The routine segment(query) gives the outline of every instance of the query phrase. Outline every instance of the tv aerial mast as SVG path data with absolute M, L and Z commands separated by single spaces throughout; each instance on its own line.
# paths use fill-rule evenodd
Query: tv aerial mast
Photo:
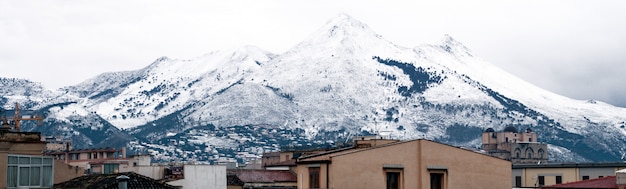
M 2 127 L 4 128 L 8 127 L 8 125 L 14 124 L 14 130 L 18 132 L 20 131 L 21 125 L 21 121 L 36 121 L 38 126 L 39 126 L 43 125 L 43 121 L 44 117 L 40 115 L 36 114 L 32 115 L 22 115 L 19 108 L 19 104 L 17 102 L 15 103 L 14 116 L 12 117 L 7 116 L 3 116 L 1 117 L 3 124 L 2 122 Z

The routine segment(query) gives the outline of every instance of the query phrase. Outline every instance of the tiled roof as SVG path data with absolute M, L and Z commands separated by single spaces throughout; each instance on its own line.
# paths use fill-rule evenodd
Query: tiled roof
M 130 177 L 128 181 L 128 188 L 139 188 L 162 189 L 174 189 L 177 187 L 164 183 L 162 183 L 148 177 L 132 172 L 124 172 L 126 173 L 103 174 L 94 174 L 78 177 L 68 181 L 56 184 L 55 184 L 53 188 L 62 189 L 87 189 L 85 188 L 94 189 L 118 189 L 118 182 L 116 178 L 123 175 Z
M 248 183 L 264 183 L 285 182 L 297 182 L 297 177 L 291 171 L 281 170 L 231 170 L 230 173 L 235 175 L 241 182 Z
M 296 166 L 297 164 L 296 165 L 296 161 L 295 159 L 291 159 L 291 160 L 275 163 L 273 164 L 265 165 L 265 167 L 270 167 L 287 166 Z
M 356 148 L 352 146 L 348 147 L 331 150 L 302 156 L 298 158 L 296 162 L 305 162 L 324 161 L 329 160 L 329 156 L 343 152 L 350 151 L 357 151 L 364 148 Z
M 541 187 L 542 188 L 550 189 L 565 188 L 578 188 L 599 189 L 617 189 L 618 187 L 616 181 L 616 177 L 614 176 L 608 176 L 608 177 L 579 181 L 554 185 Z
M 235 175 L 227 175 L 227 185 L 230 186 L 242 186 L 245 184 Z

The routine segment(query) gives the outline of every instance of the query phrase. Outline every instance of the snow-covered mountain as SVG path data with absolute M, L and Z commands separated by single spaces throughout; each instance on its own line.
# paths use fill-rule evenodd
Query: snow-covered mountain
M 101 131 L 107 134 L 80 139 L 93 145 L 114 141 L 130 142 L 132 148 L 160 155 L 196 159 L 222 156 L 226 151 L 236 154 L 240 151 L 262 152 L 283 145 L 317 145 L 344 140 L 348 137 L 368 133 L 380 133 L 403 139 L 426 138 L 456 145 L 474 147 L 480 145 L 481 132 L 488 128 L 501 129 L 512 124 L 520 129 L 531 128 L 541 136 L 539 140 L 551 144 L 551 157 L 567 157 L 560 160 L 584 159 L 594 161 L 616 161 L 626 149 L 626 109 L 593 100 L 585 101 L 571 99 L 536 87 L 480 59 L 461 43 L 446 35 L 439 44 L 422 45 L 412 48 L 398 46 L 384 39 L 364 24 L 346 15 L 340 15 L 330 21 L 307 39 L 283 54 L 273 54 L 251 46 L 212 52 L 189 60 L 160 58 L 145 68 L 133 71 L 102 74 L 80 84 L 53 91 L 22 80 L 1 80 L 4 86 L 15 86 L 12 93 L 3 92 L 0 101 L 8 110 L 13 102 L 21 102 L 33 109 L 42 109 L 47 112 L 47 123 L 54 123 L 56 130 L 51 132 L 69 137 L 90 136 Z M 169 147 L 173 142 L 188 147 L 191 151 L 179 152 Z

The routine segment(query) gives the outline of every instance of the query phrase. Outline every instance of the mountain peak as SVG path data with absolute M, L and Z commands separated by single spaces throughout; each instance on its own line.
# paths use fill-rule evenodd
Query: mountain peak
M 449 53 L 458 54 L 460 55 L 464 53 L 468 55 L 469 56 L 473 56 L 470 50 L 464 45 L 460 42 L 456 40 L 451 36 L 447 34 L 446 33 L 440 43 L 440 47 L 442 48 Z
M 370 29 L 368 25 L 346 14 L 339 14 L 339 15 L 331 19 L 324 25 L 318 33 L 324 37 L 331 38 L 341 38 L 361 36 L 365 35 L 366 36 L 372 36 L 379 37 L 376 33 Z
M 339 14 L 339 15 L 331 19 L 306 40 L 297 45 L 295 49 L 296 51 L 313 48 L 317 51 L 321 50 L 326 51 L 330 51 L 355 53 L 364 50 L 371 50 L 372 46 L 376 48 L 381 48 L 391 46 L 395 46 L 382 38 L 381 36 L 377 34 L 366 24 L 346 14 Z

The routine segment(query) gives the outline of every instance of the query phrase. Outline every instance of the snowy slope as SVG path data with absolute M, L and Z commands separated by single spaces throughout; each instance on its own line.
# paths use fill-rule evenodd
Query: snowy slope
M 623 125 L 626 117 L 626 108 L 617 107 L 601 102 L 594 100 L 575 100 L 544 90 L 518 78 L 478 58 L 474 57 L 470 51 L 461 44 L 447 35 L 440 46 L 427 46 L 415 48 L 431 54 L 430 57 L 434 57 L 436 62 L 445 62 L 455 69 L 458 73 L 462 73 L 492 89 L 510 98 L 515 99 L 536 110 L 550 117 L 555 118 L 562 124 L 567 131 L 584 135 L 587 124 L 580 122 L 599 123 L 617 128 Z M 618 128 L 618 132 L 626 135 L 626 130 Z M 453 47 L 447 52 L 448 47 Z
M 32 84 L 14 81 L 4 85 L 31 86 L 28 90 L 15 89 L 17 93 L 4 93 L 1 99 L 6 108 L 10 102 L 32 103 L 31 107 L 48 107 L 49 116 L 65 130 L 79 136 L 86 135 L 88 129 L 116 133 L 115 137 L 130 141 L 132 137 L 113 132 L 112 128 L 123 129 L 141 142 L 133 142 L 134 147 L 144 149 L 148 148 L 163 157 L 164 149 L 175 149 L 157 143 L 183 136 L 194 140 L 184 145 L 202 145 L 199 141 L 238 140 L 242 137 L 232 133 L 223 136 L 207 136 L 212 132 L 234 132 L 255 135 L 256 131 L 266 129 L 263 137 L 276 137 L 267 133 L 294 131 L 283 135 L 303 134 L 302 139 L 289 138 L 288 142 L 301 144 L 294 140 L 321 142 L 334 135 L 334 140 L 344 140 L 348 136 L 371 133 L 380 133 L 403 139 L 426 138 L 456 145 L 475 147 L 482 131 L 487 128 L 501 129 L 510 125 L 523 129 L 531 128 L 539 133 L 540 140 L 551 144 L 556 155 L 571 159 L 599 161 L 615 160 L 626 147 L 626 109 L 600 102 L 575 100 L 544 90 L 522 80 L 478 58 L 463 44 L 446 35 L 439 44 L 422 45 L 412 48 L 398 46 L 384 39 L 365 24 L 347 15 L 338 15 L 302 42 L 282 54 L 273 54 L 251 46 L 212 52 L 189 60 L 161 58 L 140 70 L 102 74 L 80 84 L 55 91 L 49 91 Z M 278 146 L 277 140 L 257 139 L 255 145 Z M 189 146 L 189 148 L 206 148 L 206 152 L 224 154 L 209 144 L 205 147 Z M 93 143 L 112 140 L 102 138 L 90 141 L 87 137 L 81 140 Z M 242 141 L 239 145 L 249 145 L 251 140 Z M 213 140 L 195 140 L 199 138 L 210 138 Z
M 131 82 L 123 83 L 123 87 L 115 87 L 116 93 L 105 101 L 92 105 L 89 100 L 84 102 L 89 109 L 96 112 L 102 117 L 119 128 L 131 128 L 162 117 L 183 108 L 188 104 L 204 98 L 243 79 L 260 67 L 261 63 L 268 60 L 272 55 L 255 47 L 248 46 L 235 49 L 212 52 L 191 60 L 174 60 L 167 58 L 161 58 L 140 72 L 132 72 L 126 77 L 135 79 Z M 98 78 L 90 83 L 101 83 Z M 75 88 L 86 89 L 80 86 Z M 82 84 L 88 87 L 89 84 Z M 94 94 L 91 98 L 99 94 Z

